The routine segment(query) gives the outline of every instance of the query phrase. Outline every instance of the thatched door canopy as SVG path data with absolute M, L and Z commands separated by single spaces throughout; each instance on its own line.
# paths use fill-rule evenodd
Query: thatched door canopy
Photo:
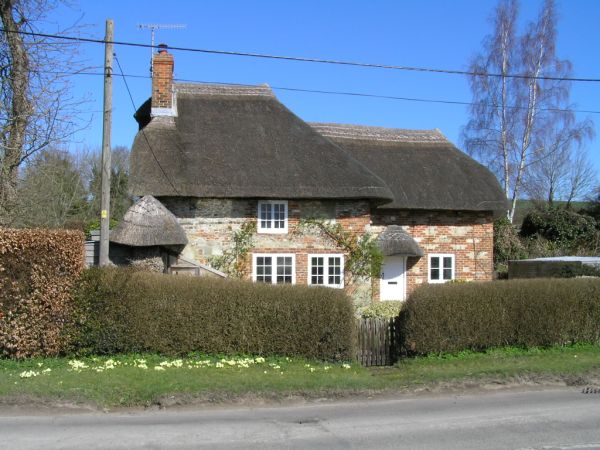
M 131 206 L 120 223 L 110 234 L 110 241 L 120 244 L 137 247 L 179 245 L 187 245 L 187 238 L 183 229 L 173 214 L 161 203 L 151 195 L 147 195 Z
M 418 244 L 402 227 L 395 225 L 390 225 L 381 233 L 378 239 L 378 244 L 384 256 L 401 255 L 421 257 L 425 254 Z

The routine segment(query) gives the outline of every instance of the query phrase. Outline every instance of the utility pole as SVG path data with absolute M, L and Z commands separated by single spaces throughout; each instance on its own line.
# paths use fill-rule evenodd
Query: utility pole
M 113 53 L 113 20 L 109 18 L 106 22 L 105 49 L 104 87 L 103 125 L 102 146 L 102 165 L 101 188 L 101 216 L 100 245 L 99 266 L 107 266 L 109 262 L 109 229 L 110 219 L 111 155 L 111 133 L 112 111 L 112 75 Z

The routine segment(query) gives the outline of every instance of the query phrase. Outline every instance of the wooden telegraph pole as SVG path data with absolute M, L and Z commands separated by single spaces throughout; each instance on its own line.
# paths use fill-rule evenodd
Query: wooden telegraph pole
M 100 245 L 99 266 L 107 266 L 109 262 L 109 226 L 110 220 L 111 154 L 111 132 L 112 110 L 112 75 L 113 53 L 113 20 L 109 19 L 106 22 L 105 49 L 104 90 L 103 125 L 102 148 L 102 165 L 101 188 L 101 216 Z

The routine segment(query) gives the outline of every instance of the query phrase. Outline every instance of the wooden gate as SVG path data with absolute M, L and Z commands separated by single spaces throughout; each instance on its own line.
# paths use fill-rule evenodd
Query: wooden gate
M 395 363 L 397 358 L 399 337 L 397 321 L 397 318 L 361 318 L 356 321 L 357 329 L 357 352 L 356 359 L 364 366 L 378 366 L 391 365 Z

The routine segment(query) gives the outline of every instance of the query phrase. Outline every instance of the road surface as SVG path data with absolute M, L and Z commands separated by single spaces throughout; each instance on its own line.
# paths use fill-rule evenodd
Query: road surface
M 44 413 L 25 415 L 6 409 L 0 411 L 0 449 L 186 449 L 191 448 L 242 449 L 287 448 L 292 449 L 400 448 L 413 449 L 600 449 L 600 393 L 585 394 L 580 387 L 532 391 L 505 391 L 481 394 L 422 396 L 384 400 L 347 401 L 331 403 L 316 403 L 281 407 L 209 408 L 193 410 L 171 410 L 139 412 L 58 414 Z

